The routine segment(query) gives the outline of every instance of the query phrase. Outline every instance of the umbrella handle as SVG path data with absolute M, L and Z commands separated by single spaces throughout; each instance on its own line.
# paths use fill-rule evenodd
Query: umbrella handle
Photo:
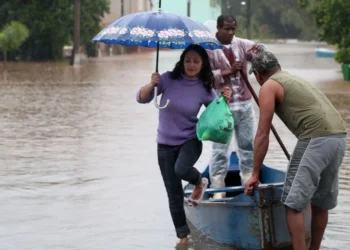
M 154 96 L 155 94 L 154 101 L 154 105 L 159 109 L 163 109 L 167 107 L 170 101 L 171 100 L 167 99 L 166 104 L 162 107 L 158 105 L 157 100 L 157 86 L 155 86 L 154 91 Z
M 157 102 L 157 95 L 158 97 L 157 90 L 157 86 L 155 86 L 154 89 L 154 103 L 155 107 L 159 109 L 163 109 L 167 107 L 170 101 L 171 100 L 167 99 L 166 104 L 162 107 L 159 106 Z M 159 58 L 159 42 L 157 42 L 157 46 L 156 59 L 156 72 L 158 72 Z M 161 5 L 161 1 L 159 1 L 159 8 Z

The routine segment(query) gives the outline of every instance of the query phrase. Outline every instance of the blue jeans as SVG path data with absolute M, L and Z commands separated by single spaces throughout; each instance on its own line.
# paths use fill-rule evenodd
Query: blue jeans
M 177 238 L 184 238 L 191 233 L 187 224 L 184 208 L 184 193 L 181 180 L 184 180 L 193 185 L 199 185 L 201 182 L 201 174 L 194 166 L 202 152 L 202 142 L 196 138 L 187 141 L 183 144 L 178 146 L 173 146 L 158 144 L 158 162 L 168 197 L 169 206 L 171 215 L 176 232 Z
M 237 143 L 237 155 L 239 159 L 239 168 L 242 174 L 252 173 L 253 157 L 253 152 L 254 140 L 256 128 L 255 117 L 252 102 L 250 101 L 230 107 L 234 120 L 234 133 Z M 231 150 L 229 153 L 230 144 L 213 143 L 212 150 L 212 157 L 209 166 L 211 186 L 213 188 L 218 188 L 225 187 L 225 180 L 229 167 Z

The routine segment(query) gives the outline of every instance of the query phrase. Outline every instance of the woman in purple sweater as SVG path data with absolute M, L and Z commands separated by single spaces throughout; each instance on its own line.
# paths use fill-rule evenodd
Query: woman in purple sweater
M 213 75 L 211 70 L 208 56 L 204 48 L 198 45 L 190 45 L 184 51 L 174 69 L 161 75 L 157 73 L 152 73 L 151 82 L 140 89 L 137 93 L 137 101 L 140 103 L 150 103 L 154 97 L 154 86 L 157 85 L 158 89 L 158 95 L 162 94 L 160 105 L 163 106 L 168 98 L 171 103 L 164 109 L 160 109 L 159 114 L 159 122 L 157 134 L 158 151 L 158 162 L 168 196 L 170 211 L 175 228 L 177 236 L 180 240 L 179 244 L 187 244 L 190 231 L 187 224 L 183 205 L 184 201 L 184 195 L 181 180 L 184 180 L 195 186 L 191 197 L 194 201 L 200 199 L 208 182 L 207 178 L 202 178 L 200 173 L 194 166 L 202 152 L 202 142 L 197 139 L 196 132 L 196 124 L 198 120 L 197 116 L 202 105 L 208 106 L 216 97 L 216 92 L 212 89 L 213 81 Z M 228 100 L 231 98 L 232 92 L 228 87 L 223 90 L 223 96 Z

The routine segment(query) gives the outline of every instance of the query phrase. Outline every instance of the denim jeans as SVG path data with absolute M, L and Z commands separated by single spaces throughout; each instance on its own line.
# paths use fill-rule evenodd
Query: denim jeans
M 256 127 L 255 116 L 252 103 L 253 102 L 250 101 L 239 104 L 230 107 L 234 120 L 234 133 L 237 143 L 237 155 L 239 159 L 239 168 L 241 172 L 241 176 L 252 172 L 253 158 L 254 151 L 253 150 Z M 211 187 L 216 188 L 225 187 L 225 179 L 228 171 L 231 151 L 229 151 L 230 143 L 225 144 L 217 143 L 213 143 L 211 160 L 209 166 L 211 185 Z
M 184 208 L 184 193 L 181 180 L 189 181 L 188 182 L 193 185 L 197 185 L 201 183 L 201 174 L 194 166 L 201 154 L 202 150 L 202 142 L 196 138 L 190 140 L 179 146 L 171 146 L 160 144 L 158 144 L 158 162 L 163 179 L 167 194 L 171 216 L 175 227 L 177 238 L 184 238 L 191 233 L 187 224 Z

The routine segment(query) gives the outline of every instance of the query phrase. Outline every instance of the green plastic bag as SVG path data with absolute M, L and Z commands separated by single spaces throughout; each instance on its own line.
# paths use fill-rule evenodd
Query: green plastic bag
M 196 126 L 196 133 L 199 140 L 204 141 L 211 141 L 225 144 L 230 142 L 233 133 L 234 125 L 234 120 L 227 104 L 223 96 L 219 95 L 216 99 L 211 102 L 201 115 Z

